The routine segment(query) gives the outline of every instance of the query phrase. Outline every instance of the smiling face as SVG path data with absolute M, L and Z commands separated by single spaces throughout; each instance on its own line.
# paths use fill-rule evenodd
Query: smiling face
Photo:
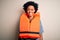
M 34 6 L 31 5 L 27 7 L 27 13 L 29 17 L 33 16 L 33 15 L 35 11 L 35 10 Z

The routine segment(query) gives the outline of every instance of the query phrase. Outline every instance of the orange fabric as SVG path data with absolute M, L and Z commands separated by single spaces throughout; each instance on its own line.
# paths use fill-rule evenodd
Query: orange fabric
M 31 32 L 39 32 L 40 30 L 40 14 L 39 13 L 35 13 L 34 16 L 34 17 L 31 22 L 30 24 L 29 20 L 30 21 L 26 14 L 27 13 L 23 13 L 20 18 L 20 32 L 26 32 L 24 31 Z M 18 37 L 23 38 L 36 38 L 40 37 L 39 34 L 33 34 L 23 33 L 18 35 L 20 36 Z
M 40 35 L 38 34 L 31 34 L 25 33 L 27 34 L 19 34 L 19 37 L 22 38 L 40 38 Z

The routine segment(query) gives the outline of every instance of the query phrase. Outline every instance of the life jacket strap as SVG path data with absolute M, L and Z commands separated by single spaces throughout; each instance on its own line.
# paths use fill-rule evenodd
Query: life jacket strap
M 39 32 L 18 32 L 21 33 L 28 33 L 31 34 L 29 33 L 34 34 L 39 34 Z

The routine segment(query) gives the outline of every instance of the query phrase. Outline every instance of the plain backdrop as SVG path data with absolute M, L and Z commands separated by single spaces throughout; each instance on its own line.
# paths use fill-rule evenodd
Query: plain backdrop
M 19 20 L 20 16 L 23 11 L 23 7 L 22 7 L 24 3 L 28 2 L 26 1 L 31 1 L 29 0 L 0 0 L 0 40 L 17 40 L 18 36 Z M 41 19 L 44 31 L 43 34 L 43 39 L 46 40 L 60 40 L 60 0 L 31 0 L 39 4 L 39 10 L 37 11 L 39 11 L 41 15 Z

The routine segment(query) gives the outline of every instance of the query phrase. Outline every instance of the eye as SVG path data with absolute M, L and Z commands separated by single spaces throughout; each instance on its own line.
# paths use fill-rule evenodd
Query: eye
M 33 11 L 33 9 L 30 10 Z

